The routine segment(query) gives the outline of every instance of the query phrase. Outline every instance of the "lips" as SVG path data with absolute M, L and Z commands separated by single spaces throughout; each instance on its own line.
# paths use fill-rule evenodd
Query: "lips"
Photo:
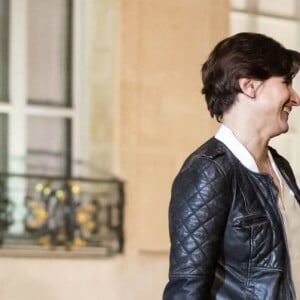
M 288 106 L 284 106 L 283 109 L 283 111 L 289 114 L 291 112 L 292 108 Z

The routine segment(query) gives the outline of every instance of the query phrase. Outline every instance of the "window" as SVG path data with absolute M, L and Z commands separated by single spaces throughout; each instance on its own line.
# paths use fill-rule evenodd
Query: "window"
M 83 1 L 79 0 L 53 0 L 49 1 L 33 0 L 0 0 L 0 148 L 0 217 L 7 221 L 11 220 L 4 238 L 0 237 L 4 246 L 21 243 L 34 245 L 37 241 L 42 245 L 51 247 L 62 246 L 66 247 L 91 245 L 118 252 L 122 247 L 122 185 L 116 178 L 92 179 L 78 177 L 85 175 L 83 166 L 76 165 L 73 161 L 85 161 L 85 145 L 83 105 L 81 88 L 83 80 L 80 63 L 80 41 Z M 8 206 L 6 198 L 11 202 Z
M 72 155 L 71 149 L 72 135 L 72 125 L 76 116 L 74 108 L 74 100 L 72 96 L 71 85 L 72 71 L 71 65 L 72 51 L 72 2 L 68 0 L 41 1 L 37 0 L 15 1 L 1 0 L 2 14 L 2 22 L 7 25 L 2 27 L 1 38 L 6 46 L 2 51 L 2 57 L 9 58 L 1 61 L 6 62 L 1 69 L 2 87 L 1 94 L 6 104 L 0 107 L 0 112 L 2 113 L 3 135 L 7 150 L 2 156 L 2 170 L 10 173 L 49 174 L 70 174 Z M 10 227 L 10 231 L 14 233 L 20 233 L 24 230 L 22 222 L 25 213 L 23 203 L 15 202 L 14 220 L 20 220 Z

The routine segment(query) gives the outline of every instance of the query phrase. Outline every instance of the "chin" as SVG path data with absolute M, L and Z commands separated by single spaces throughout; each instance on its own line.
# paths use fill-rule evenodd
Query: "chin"
M 290 125 L 286 124 L 287 125 L 282 128 L 280 133 L 278 134 L 282 134 L 288 132 L 289 128 L 289 126 Z
M 289 126 L 287 125 L 281 128 L 272 135 L 271 138 L 278 136 L 287 132 L 288 132 L 289 128 Z

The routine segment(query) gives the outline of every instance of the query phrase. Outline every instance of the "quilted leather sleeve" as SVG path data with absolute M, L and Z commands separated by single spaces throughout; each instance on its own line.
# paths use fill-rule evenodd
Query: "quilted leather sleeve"
M 231 202 L 230 176 L 218 166 L 216 162 L 212 159 L 200 157 L 189 166 L 181 170 L 174 181 L 172 189 L 172 194 L 169 211 L 169 226 L 171 243 L 170 260 L 169 281 L 164 291 L 163 300 L 183 300 L 210 299 L 211 288 L 213 283 L 216 264 L 226 225 L 229 210 Z

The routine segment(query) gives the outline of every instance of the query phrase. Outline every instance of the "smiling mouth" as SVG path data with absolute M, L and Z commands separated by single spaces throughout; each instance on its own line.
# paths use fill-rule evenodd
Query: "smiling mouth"
M 291 111 L 292 110 L 291 107 L 285 106 L 283 107 L 283 111 L 289 114 Z

